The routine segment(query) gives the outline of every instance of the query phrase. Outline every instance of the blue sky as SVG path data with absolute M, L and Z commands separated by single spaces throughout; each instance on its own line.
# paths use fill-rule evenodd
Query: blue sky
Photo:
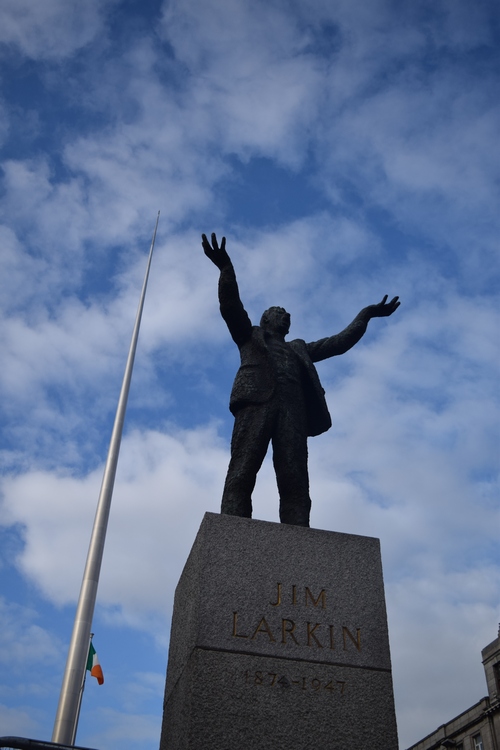
M 331 431 L 310 441 L 312 526 L 381 538 L 399 734 L 403 749 L 486 694 L 479 650 L 496 637 L 499 614 L 498 486 L 499 438 L 498 238 L 500 13 L 494 0 L 439 0 L 396 3 L 386 0 L 215 0 L 129 1 L 4 0 L 0 14 L 0 282 L 2 367 L 0 371 L 0 577 L 0 733 L 50 739 L 93 517 L 156 212 L 161 218 L 136 361 L 93 629 L 106 683 L 87 683 L 77 742 L 104 750 L 152 750 L 158 746 L 173 591 L 205 510 L 218 512 L 233 422 L 226 404 L 239 357 L 217 309 L 217 271 L 201 253 L 200 232 L 226 234 L 246 307 L 254 323 L 267 306 L 281 304 L 292 313 L 291 336 L 314 340 L 339 331 L 366 305 L 399 293 L 403 303 L 392 319 L 372 321 L 363 342 L 345 356 L 318 365 L 334 422 Z M 255 491 L 255 517 L 278 521 L 278 502 L 271 462 L 266 460 Z

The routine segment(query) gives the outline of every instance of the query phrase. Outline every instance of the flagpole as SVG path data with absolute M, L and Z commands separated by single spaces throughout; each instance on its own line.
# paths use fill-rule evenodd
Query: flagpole
M 69 745 L 75 741 L 80 689 L 87 664 L 89 642 L 109 514 L 126 409 L 143 307 L 160 213 L 158 212 L 149 254 L 148 261 L 119 399 L 113 428 L 86 562 L 63 679 L 52 738 L 53 742 Z
M 77 709 L 71 742 L 70 744 L 74 745 L 76 739 L 76 735 L 77 731 L 80 713 L 83 695 L 85 687 L 87 670 L 87 663 L 83 674 L 81 686 L 79 691 L 78 704 Z M 89 653 L 90 651 L 90 647 L 94 634 L 90 632 L 89 641 Z

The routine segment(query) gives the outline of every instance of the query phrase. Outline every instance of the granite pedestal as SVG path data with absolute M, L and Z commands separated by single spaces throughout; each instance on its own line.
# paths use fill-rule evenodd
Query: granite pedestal
M 371 750 L 398 750 L 385 603 L 379 543 L 377 539 L 209 513 L 205 515 L 176 590 L 170 645 L 160 750 Z

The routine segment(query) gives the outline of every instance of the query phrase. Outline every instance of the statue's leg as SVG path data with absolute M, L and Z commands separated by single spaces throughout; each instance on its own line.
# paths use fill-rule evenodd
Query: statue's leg
M 271 436 L 275 410 L 272 401 L 262 405 L 251 405 L 243 408 L 236 414 L 231 443 L 231 456 L 224 488 L 222 500 L 221 513 L 246 517 L 250 518 L 252 514 L 251 496 L 256 482 L 256 477 L 264 459 Z
M 307 432 L 304 405 L 296 402 L 292 405 L 289 401 L 280 408 L 275 432 L 273 436 L 273 459 L 280 498 L 280 521 L 284 523 L 309 527 L 309 521 L 311 502 L 309 491 L 309 483 L 307 459 Z

